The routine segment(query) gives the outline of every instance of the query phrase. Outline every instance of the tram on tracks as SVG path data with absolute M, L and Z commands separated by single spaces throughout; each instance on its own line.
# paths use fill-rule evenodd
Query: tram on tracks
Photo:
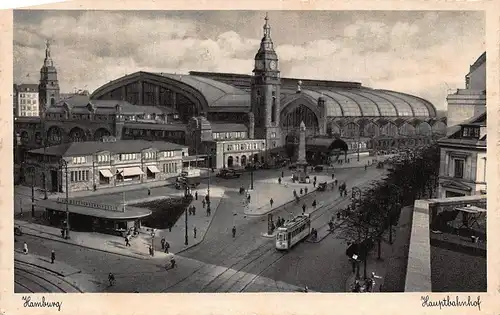
M 287 250 L 291 248 L 296 244 L 302 240 L 310 235 L 311 229 L 311 220 L 309 214 L 304 214 L 302 215 L 296 216 L 293 220 L 285 222 L 285 224 L 277 229 L 276 240 L 276 250 Z

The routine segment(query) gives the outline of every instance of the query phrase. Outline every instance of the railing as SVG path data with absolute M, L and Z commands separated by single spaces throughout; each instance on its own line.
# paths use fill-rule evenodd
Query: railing
M 99 209 L 109 211 L 123 212 L 123 207 L 118 207 L 110 205 L 99 204 L 91 202 L 80 200 L 69 199 L 68 202 L 69 205 L 81 206 L 91 208 Z M 66 204 L 66 199 L 64 198 L 58 198 L 56 202 Z

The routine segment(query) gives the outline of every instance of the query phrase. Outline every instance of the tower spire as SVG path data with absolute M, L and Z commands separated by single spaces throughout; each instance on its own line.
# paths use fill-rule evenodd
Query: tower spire
M 268 19 L 268 14 L 266 11 L 265 19 L 265 23 L 263 27 L 264 31 L 264 36 L 265 38 L 270 37 L 270 25 L 268 23 L 269 17 Z
M 46 43 L 45 56 L 44 65 L 48 67 L 50 66 L 51 67 L 53 66 L 53 62 L 50 53 L 50 42 L 47 38 Z

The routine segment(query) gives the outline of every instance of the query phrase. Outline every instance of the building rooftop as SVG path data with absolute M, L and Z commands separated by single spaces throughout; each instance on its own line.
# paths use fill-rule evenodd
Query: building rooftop
M 38 85 L 36 84 L 20 84 L 18 85 L 17 86 L 17 91 L 20 92 L 38 92 Z
M 126 206 L 124 211 L 105 210 L 98 208 L 85 206 L 77 204 L 73 204 L 69 203 L 68 208 L 69 212 L 77 214 L 84 215 L 106 219 L 119 220 L 129 220 L 147 217 L 153 212 L 147 209 L 130 206 Z M 37 205 L 47 209 L 50 209 L 63 212 L 66 211 L 66 203 L 48 199 L 49 200 L 37 200 Z
M 429 118 L 437 115 L 435 107 L 428 101 L 415 96 L 393 91 L 362 87 L 360 83 L 319 80 L 295 79 L 282 79 L 282 83 L 280 99 L 280 105 L 284 107 L 298 99 L 308 102 L 313 108 L 317 108 L 318 101 L 321 96 L 325 101 L 327 116 L 334 117 L 421 117 Z M 91 99 L 98 99 L 106 96 L 119 87 L 129 84 L 134 80 L 154 80 L 186 91 L 199 100 L 211 111 L 236 111 L 240 110 L 249 111 L 251 104 L 251 96 L 249 92 L 251 81 L 251 76 L 241 75 L 194 72 L 188 75 L 180 74 L 141 72 L 141 71 L 119 78 L 100 87 L 92 94 Z M 296 88 L 299 81 L 302 81 L 301 93 L 297 93 Z
M 232 123 L 214 122 L 210 122 L 211 128 L 212 128 L 212 132 L 245 132 L 249 130 L 245 124 Z
M 405 286 L 405 292 L 483 292 L 487 290 L 486 253 L 486 219 L 487 213 L 483 212 L 486 207 L 487 199 L 486 195 L 470 196 L 438 199 L 416 200 L 414 209 Z M 468 216 L 469 228 L 465 228 L 463 214 L 470 208 L 471 212 Z M 468 235 L 474 235 L 479 237 L 479 242 L 472 242 Z M 471 211 L 480 208 L 482 211 Z
M 187 147 L 185 147 L 174 143 L 159 141 L 133 140 L 117 140 L 114 142 L 106 142 L 92 141 L 80 142 L 66 143 L 54 146 L 47 147 L 46 149 L 41 148 L 29 151 L 31 153 L 65 157 L 91 155 L 100 152 L 109 152 L 117 154 L 126 153 L 137 153 L 147 149 L 156 149 L 160 151 L 170 151 L 181 150 Z

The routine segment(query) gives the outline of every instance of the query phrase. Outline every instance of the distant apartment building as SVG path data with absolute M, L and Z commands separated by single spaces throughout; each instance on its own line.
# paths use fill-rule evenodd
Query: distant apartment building
M 469 72 L 465 77 L 465 89 L 458 89 L 455 93 L 448 95 L 447 100 L 448 107 L 447 120 L 448 127 L 459 125 L 461 123 L 479 115 L 486 111 L 486 51 L 470 66 Z
M 487 135 L 486 120 L 486 113 L 483 113 L 459 125 L 452 128 L 450 135 L 438 141 L 441 153 L 440 173 L 439 178 L 439 198 L 457 197 L 486 194 L 487 161 L 486 150 L 486 139 Z
M 14 104 L 16 107 L 15 115 L 21 117 L 39 117 L 39 98 L 38 85 L 34 84 L 21 84 L 14 86 L 15 95 L 17 96 Z

